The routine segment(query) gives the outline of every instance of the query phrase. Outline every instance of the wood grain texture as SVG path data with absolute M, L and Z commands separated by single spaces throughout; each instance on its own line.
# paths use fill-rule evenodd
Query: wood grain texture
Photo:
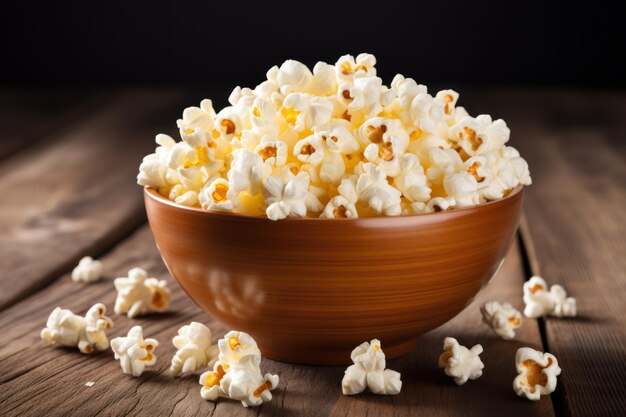
M 18 151 L 34 145 L 43 139 L 50 140 L 61 136 L 51 137 L 51 132 L 57 132 L 91 109 L 97 100 L 104 100 L 107 94 L 78 89 L 5 88 L 0 90 L 0 124 L 2 128 L 0 132 L 0 161 Z
M 44 136 L 36 145 L 5 160 L 0 166 L 0 192 L 4 197 L 0 207 L 0 277 L 3 286 L 0 292 L 0 310 L 44 285 L 72 266 L 83 254 L 97 254 L 140 225 L 145 217 L 141 196 L 135 180 L 137 169 L 143 155 L 150 152 L 155 146 L 151 139 L 158 130 L 167 127 L 170 132 L 175 130 L 174 122 L 183 104 L 180 91 L 144 91 L 138 90 L 113 95 L 100 106 L 61 130 Z
M 515 350 L 521 346 L 532 346 L 541 349 L 538 329 L 535 320 L 527 320 L 519 330 L 516 340 L 507 342 L 498 338 L 480 321 L 479 304 L 487 300 L 509 301 L 521 309 L 521 285 L 524 278 L 516 245 L 502 269 L 477 300 L 460 315 L 444 326 L 423 336 L 416 350 L 406 357 L 388 361 L 388 367 L 402 372 L 403 384 L 401 395 L 388 397 L 366 394 L 348 397 L 341 394 L 340 383 L 345 367 L 300 366 L 263 359 L 262 371 L 280 374 L 281 381 L 271 401 L 257 408 L 244 409 L 238 402 L 222 399 L 215 403 L 201 400 L 197 374 L 175 379 L 169 375 L 169 363 L 175 350 L 171 340 L 179 327 L 193 320 L 205 323 L 212 329 L 215 340 L 229 330 L 213 320 L 191 301 L 169 275 L 158 254 L 148 228 L 143 227 L 103 258 L 106 275 L 101 282 L 89 285 L 73 283 L 67 273 L 48 287 L 0 313 L 0 416 L 50 415 L 113 415 L 284 416 L 344 416 L 365 415 L 388 416 L 502 416 L 553 415 L 549 396 L 536 403 L 518 398 L 512 390 L 512 380 L 516 374 L 514 364 Z M 157 364 L 138 379 L 124 375 L 110 350 L 88 357 L 75 350 L 47 346 L 37 337 L 50 311 L 57 305 L 82 313 L 96 302 L 103 302 L 111 309 L 115 296 L 112 280 L 136 265 L 146 268 L 152 275 L 169 280 L 172 288 L 172 312 L 132 319 L 110 313 L 115 322 L 110 337 L 124 335 L 133 325 L 142 324 L 145 337 L 155 337 L 161 343 L 156 350 Z M 466 345 L 481 343 L 486 350 L 482 355 L 486 367 L 481 378 L 459 387 L 436 366 L 445 336 L 453 336 Z M 84 387 L 87 381 L 95 381 L 94 387 Z
M 528 242 L 531 272 L 545 278 L 549 284 L 561 284 L 578 301 L 578 317 L 569 319 L 547 318 L 545 324 L 547 349 L 557 357 L 563 370 L 556 393 L 557 410 L 567 416 L 597 416 L 624 415 L 626 407 L 626 347 L 626 302 L 626 215 L 626 94 L 599 92 L 576 93 L 561 91 L 557 92 L 514 92 L 494 94 L 481 94 L 478 107 L 499 109 L 497 116 L 507 120 L 520 151 L 529 163 L 534 184 L 526 189 L 524 240 Z

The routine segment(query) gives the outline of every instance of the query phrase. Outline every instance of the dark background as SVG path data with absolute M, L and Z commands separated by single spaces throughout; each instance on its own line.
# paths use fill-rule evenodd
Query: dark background
M 0 67 L 0 85 L 19 85 L 185 84 L 227 86 L 243 85 L 252 87 L 262 80 L 267 69 L 291 57 L 312 66 L 319 59 L 333 64 L 341 54 L 371 52 L 377 56 L 379 73 L 387 84 L 397 71 L 426 84 L 471 85 L 546 85 L 615 88 L 624 86 L 624 61 L 623 13 L 602 0 L 591 2 L 583 8 L 570 4 L 533 4 L 526 2 L 500 2 L 485 6 L 475 2 L 377 2 L 375 7 L 364 2 L 330 3 L 294 0 L 288 3 L 215 1 L 150 2 L 142 4 L 129 1 L 44 2 L 22 1 L 3 2 L 0 11 L 0 33 L 3 61 Z

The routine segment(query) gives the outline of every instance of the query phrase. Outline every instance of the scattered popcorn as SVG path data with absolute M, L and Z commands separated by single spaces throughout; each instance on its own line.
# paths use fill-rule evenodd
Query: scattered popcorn
M 577 315 L 577 307 L 575 298 L 567 296 L 565 289 L 559 285 L 553 285 L 548 291 L 548 286 L 544 279 L 534 275 L 530 280 L 525 283 L 523 287 L 524 295 L 523 299 L 526 305 L 524 311 L 524 315 L 530 318 L 536 318 L 548 315 L 559 317 L 573 317 Z
M 101 262 L 90 257 L 86 256 L 81 259 L 78 264 L 73 270 L 71 275 L 73 282 L 86 282 L 86 283 L 98 281 L 102 277 L 102 273 L 103 267 Z
M 153 366 L 157 358 L 154 352 L 155 348 L 159 345 L 158 341 L 150 338 L 144 339 L 143 334 L 143 330 L 141 326 L 135 326 L 131 328 L 126 337 L 118 337 L 111 340 L 111 349 L 113 350 L 116 360 L 120 360 L 120 365 L 124 373 L 137 377 L 141 375 L 147 366 Z
M 171 363 L 170 372 L 176 376 L 185 373 L 193 372 L 198 369 L 208 366 L 212 368 L 217 358 L 219 352 L 217 345 L 211 345 L 211 330 L 199 322 L 193 322 L 178 329 L 178 335 L 173 338 L 173 344 L 178 349 L 173 358 Z
M 202 386 L 201 393 L 202 398 L 213 401 L 220 397 L 230 398 L 241 402 L 244 407 L 260 405 L 264 402 L 272 399 L 271 391 L 278 385 L 279 379 L 277 375 L 267 374 L 263 375 L 260 370 L 261 354 L 254 339 L 246 333 L 235 331 L 231 331 L 218 341 L 219 359 L 214 363 L 212 371 L 207 371 L 200 376 L 199 382 Z
M 70 347 L 78 347 L 82 353 L 91 353 L 95 350 L 100 351 L 106 350 L 109 346 L 109 342 L 105 332 L 105 330 L 113 326 L 112 320 L 105 315 L 106 311 L 104 304 L 98 303 L 89 309 L 85 316 L 76 315 L 69 310 L 58 307 L 54 309 L 47 321 L 46 326 L 41 332 L 40 337 L 50 345 L 57 344 Z
M 489 326 L 495 333 L 505 340 L 509 340 L 515 338 L 515 330 L 521 326 L 522 322 L 522 314 L 514 308 L 510 303 L 500 303 L 496 301 L 492 301 L 483 304 L 480 308 L 483 322 Z
M 134 268 L 128 271 L 128 277 L 116 278 L 114 282 L 115 287 L 118 292 L 114 309 L 115 313 L 120 314 L 126 314 L 130 318 L 153 312 L 161 312 L 166 311 L 169 305 L 170 293 L 165 280 L 158 280 L 155 278 L 148 278 L 146 271 L 140 268 Z
M 479 356 L 483 351 L 482 345 L 478 344 L 469 349 L 459 344 L 456 339 L 447 336 L 444 340 L 444 351 L 439 357 L 438 363 L 440 368 L 444 368 L 446 375 L 452 377 L 457 385 L 462 385 L 468 381 L 468 379 L 474 380 L 481 376 L 484 365 Z
M 353 395 L 361 393 L 367 388 L 373 393 L 383 395 L 395 395 L 400 392 L 402 384 L 400 373 L 385 368 L 386 364 L 385 356 L 379 340 L 374 339 L 370 342 L 365 342 L 354 349 L 351 354 L 351 358 L 354 363 L 346 369 L 342 382 L 342 391 L 344 395 Z
M 161 195 L 181 205 L 232 212 L 252 216 L 264 215 L 273 220 L 295 217 L 348 218 L 421 214 L 474 206 L 505 197 L 515 187 L 532 184 L 527 162 L 509 145 L 510 130 L 504 121 L 487 115 L 471 116 L 459 103 L 459 93 L 449 89 L 429 93 L 427 87 L 398 73 L 387 87 L 377 75 L 375 56 L 363 53 L 356 56 L 344 55 L 333 65 L 318 61 L 312 71 L 299 61 L 289 60 L 268 70 L 264 81 L 254 88 L 236 87 L 229 96 L 230 105 L 217 112 L 208 98 L 197 107 L 186 108 L 177 123 L 182 141 L 178 142 L 166 135 L 157 135 L 155 152 L 145 157 L 140 166 L 137 181 L 140 185 L 152 187 Z M 347 180 L 354 182 L 355 193 L 348 195 L 339 186 Z
M 551 393 L 556 389 L 557 381 L 557 376 L 561 374 L 561 369 L 558 365 L 556 357 L 549 353 L 543 353 L 527 347 L 519 348 L 516 355 L 516 367 L 519 375 L 514 379 L 513 388 L 518 396 L 525 396 L 530 400 L 535 401 L 539 400 L 541 395 L 547 395 Z

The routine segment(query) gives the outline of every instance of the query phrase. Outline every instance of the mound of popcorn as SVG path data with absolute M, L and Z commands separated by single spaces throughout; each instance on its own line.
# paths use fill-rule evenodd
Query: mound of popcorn
M 289 60 L 267 71 L 267 79 L 253 89 L 236 87 L 229 97 L 229 106 L 216 113 L 210 100 L 204 99 L 198 107 L 186 108 L 177 123 L 182 141 L 178 142 L 163 133 L 156 136 L 157 150 L 143 159 L 137 179 L 140 185 L 152 187 L 162 195 L 182 205 L 233 212 L 252 216 L 265 215 L 274 221 L 288 217 L 319 217 L 346 218 L 418 214 L 471 206 L 502 198 L 519 184 L 531 185 L 528 165 L 515 148 L 506 146 L 511 132 L 503 120 L 494 120 L 488 115 L 471 116 L 457 104 L 460 95 L 451 89 L 429 94 L 426 86 L 398 74 L 387 87 L 376 74 L 376 57 L 363 53 L 355 57 L 345 54 L 333 66 L 319 61 L 312 70 L 298 61 Z

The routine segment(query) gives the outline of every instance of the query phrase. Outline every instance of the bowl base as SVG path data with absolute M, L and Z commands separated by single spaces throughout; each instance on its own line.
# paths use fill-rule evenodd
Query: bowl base
M 351 365 L 350 353 L 358 344 L 349 350 L 341 349 L 332 350 L 327 348 L 309 349 L 305 349 L 298 347 L 266 343 L 257 339 L 258 346 L 262 353 L 263 357 L 278 361 L 296 364 L 309 365 Z M 396 344 L 388 344 L 383 342 L 382 346 L 386 359 L 391 359 L 406 355 L 416 348 L 419 338 L 415 338 Z

